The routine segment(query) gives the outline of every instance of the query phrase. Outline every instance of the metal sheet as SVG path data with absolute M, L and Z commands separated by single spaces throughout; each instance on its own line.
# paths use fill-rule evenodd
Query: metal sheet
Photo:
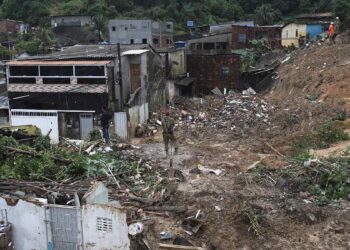
M 128 137 L 128 126 L 127 113 L 125 112 L 118 112 L 114 114 L 115 132 L 119 137 L 123 139 L 127 139 Z
M 81 210 L 74 208 L 52 206 L 54 207 L 49 207 L 50 216 L 49 214 L 53 250 L 75 250 L 80 249 L 81 243 L 81 236 L 80 238 L 81 230 L 81 222 L 79 214 Z
M 92 114 L 86 113 L 82 114 L 80 114 L 80 134 L 81 138 L 80 139 L 84 140 L 88 139 L 90 133 L 93 129 L 93 118 Z

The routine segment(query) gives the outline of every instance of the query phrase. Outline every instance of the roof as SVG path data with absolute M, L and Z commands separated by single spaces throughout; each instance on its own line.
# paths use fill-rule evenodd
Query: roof
M 107 87 L 106 85 L 94 84 L 11 84 L 7 87 L 9 92 L 13 92 L 34 93 L 32 92 L 41 93 L 106 93 L 107 91 Z
M 123 57 L 125 55 L 138 55 L 148 52 L 149 50 L 144 49 L 140 49 L 138 50 L 129 50 L 122 53 Z
M 7 109 L 9 108 L 9 104 L 8 97 L 6 96 L 0 96 L 0 109 Z
M 113 59 L 117 58 L 118 54 L 118 44 L 113 44 L 111 45 L 77 45 L 66 48 L 61 51 L 53 53 L 49 55 L 39 56 L 35 56 L 25 59 L 28 60 L 54 60 L 77 59 Z M 120 45 L 121 53 L 130 50 L 135 50 L 146 49 L 150 50 L 155 51 L 150 45 L 146 44 L 136 44 L 132 45 Z
M 60 17 L 91 17 L 89 18 L 93 17 L 89 15 L 55 15 L 51 16 L 51 18 Z
M 297 19 L 310 18 L 332 18 L 333 16 L 334 15 L 330 12 L 326 12 L 328 13 L 320 13 L 308 14 L 304 14 L 296 16 Z
M 87 66 L 103 66 L 108 64 L 112 62 L 108 60 L 100 61 L 55 61 L 35 60 L 24 60 L 22 61 L 11 61 L 6 63 L 7 65 L 12 66 L 30 66 L 34 65 L 34 66 L 38 65 L 49 66 L 61 66 L 68 65 Z
M 192 83 L 195 79 L 196 78 L 190 77 L 186 77 L 174 83 L 177 85 L 186 86 L 186 87 Z

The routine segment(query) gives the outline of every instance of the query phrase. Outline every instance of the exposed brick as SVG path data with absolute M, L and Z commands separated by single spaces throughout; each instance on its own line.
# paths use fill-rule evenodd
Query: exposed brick
M 255 27 L 243 26 L 233 25 L 232 28 L 232 49 L 236 49 L 251 48 L 252 46 L 250 42 L 251 41 L 255 39 L 259 39 L 262 34 L 268 35 L 267 36 L 267 37 L 273 49 L 278 49 L 282 48 L 281 41 L 281 28 L 279 27 L 267 26 L 253 26 Z M 239 36 L 240 34 L 244 34 L 246 35 L 246 39 L 245 43 L 243 43 L 239 42 Z
M 231 89 L 242 89 L 242 86 L 240 82 L 240 56 L 231 54 L 229 55 L 187 55 L 187 65 L 190 76 L 195 78 L 194 85 L 194 90 L 197 94 L 201 93 L 206 94 L 216 87 L 218 87 L 222 92 L 224 88 Z M 223 72 L 223 67 L 227 67 L 229 69 L 229 73 L 227 78 L 224 77 Z
M 19 31 L 19 26 L 17 22 L 13 20 L 0 20 L 0 33 L 9 33 L 7 32 L 15 33 Z

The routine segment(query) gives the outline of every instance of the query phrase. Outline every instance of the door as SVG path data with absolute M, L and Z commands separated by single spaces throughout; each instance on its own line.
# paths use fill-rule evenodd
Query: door
M 80 114 L 80 138 L 83 140 L 85 140 L 89 138 L 89 135 L 92 130 L 93 130 L 93 115 L 88 113 L 82 113 L 84 114 Z
M 82 243 L 82 230 L 81 213 L 80 209 L 72 207 L 48 206 L 46 210 L 46 218 L 48 230 L 48 248 L 51 250 L 77 250 L 81 249 Z
M 131 93 L 133 93 L 140 87 L 141 87 L 140 67 L 140 64 L 130 64 L 130 73 L 131 89 Z
M 114 115 L 115 133 L 121 138 L 126 140 L 128 137 L 128 126 L 127 113 L 125 112 L 118 112 L 114 114 Z

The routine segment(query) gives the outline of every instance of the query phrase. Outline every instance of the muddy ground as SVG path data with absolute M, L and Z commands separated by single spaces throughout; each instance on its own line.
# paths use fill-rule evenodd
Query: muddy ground
M 350 203 L 345 201 L 338 207 L 320 207 L 314 204 L 305 203 L 299 194 L 292 193 L 286 189 L 275 174 L 274 169 L 289 166 L 285 160 L 270 149 L 270 153 L 266 154 L 266 149 L 260 152 L 252 147 L 252 141 L 239 140 L 222 143 L 211 143 L 187 145 L 182 143 L 178 154 L 170 157 L 173 161 L 173 168 L 180 170 L 186 179 L 173 188 L 166 204 L 187 206 L 190 211 L 185 214 L 173 215 L 169 218 L 155 217 L 155 224 L 149 226 L 145 234 L 154 249 L 158 249 L 157 242 L 164 242 L 170 243 L 173 241 L 161 241 L 159 234 L 163 231 L 171 232 L 188 240 L 194 245 L 206 247 L 212 249 L 350 249 Z M 143 150 L 140 154 L 146 157 L 150 157 L 157 161 L 165 168 L 169 169 L 170 158 L 165 156 L 159 135 L 153 144 L 143 144 Z M 183 220 L 188 216 L 195 215 L 199 209 L 201 213 L 200 221 L 204 223 L 198 233 L 191 236 L 185 233 L 186 228 L 183 224 Z M 223 172 L 218 176 L 211 173 L 200 172 L 190 173 L 199 166 L 203 166 L 213 169 L 219 169 Z M 258 162 L 258 168 L 267 170 L 248 170 L 253 164 Z M 249 216 L 257 219 L 257 229 Z
M 160 240 L 160 232 L 165 231 L 184 238 L 194 245 L 210 249 L 350 249 L 350 200 L 341 200 L 335 204 L 319 206 L 303 193 L 291 189 L 283 178 L 278 174 L 278 170 L 289 168 L 292 155 L 293 144 L 306 134 L 312 131 L 323 122 L 336 119 L 343 113 L 349 113 L 348 94 L 349 87 L 344 85 L 348 78 L 348 68 L 350 64 L 349 45 L 323 46 L 314 45 L 311 49 L 297 51 L 292 54 L 290 61 L 280 66 L 278 70 L 279 77 L 273 84 L 271 91 L 250 99 L 253 104 L 245 104 L 245 97 L 234 93 L 232 100 L 244 103 L 233 108 L 241 111 L 230 116 L 223 112 L 225 104 L 216 98 L 208 97 L 195 103 L 176 104 L 173 111 L 179 125 L 176 131 L 180 146 L 178 154 L 166 157 L 162 146 L 161 130 L 152 138 L 134 140 L 134 143 L 142 145 L 139 156 L 153 159 L 166 169 L 177 169 L 183 174 L 184 180 L 167 188 L 167 199 L 163 204 L 170 205 L 186 205 L 188 212 L 180 214 L 169 214 L 171 217 L 153 216 L 154 222 L 146 227 L 144 235 L 153 249 L 159 249 L 158 242 L 172 244 L 173 240 Z M 186 217 L 195 216 L 200 209 L 198 219 L 202 224 L 198 232 L 191 235 L 187 233 Z M 348 147 L 349 142 L 341 142 L 328 149 L 312 151 L 315 155 L 324 157 L 333 152 L 337 154 Z M 205 119 L 186 124 L 186 119 L 205 115 Z M 208 172 L 207 169 L 220 170 L 217 174 Z

